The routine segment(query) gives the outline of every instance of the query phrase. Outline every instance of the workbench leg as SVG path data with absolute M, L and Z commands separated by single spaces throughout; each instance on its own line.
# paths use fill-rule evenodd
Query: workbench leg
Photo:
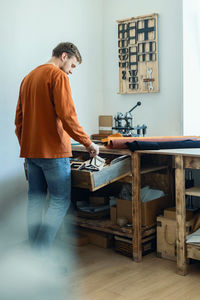
M 141 222 L 141 210 L 140 189 L 140 154 L 136 152 L 131 155 L 132 167 L 132 214 L 133 234 L 133 258 L 135 262 L 141 262 L 142 258 L 142 243 Z
M 169 195 L 170 203 L 172 203 L 173 206 L 175 206 L 175 187 L 174 176 L 174 172 L 172 166 L 172 161 L 170 161 L 168 167 L 167 174 L 168 172 L 168 187 L 167 194 Z
M 176 210 L 177 232 L 177 273 L 181 275 L 186 275 L 187 271 L 186 249 L 186 245 L 185 241 L 186 237 L 186 218 L 185 197 L 185 172 L 183 164 L 183 156 L 179 155 L 178 154 L 175 158 L 175 176 L 176 198 Z

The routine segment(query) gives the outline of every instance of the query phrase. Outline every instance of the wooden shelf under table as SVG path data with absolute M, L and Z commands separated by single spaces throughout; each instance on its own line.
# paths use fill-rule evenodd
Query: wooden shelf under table
M 75 216 L 71 215 L 73 216 L 68 215 L 67 218 L 67 222 L 71 223 L 71 224 L 85 228 L 103 232 L 125 237 L 132 239 L 133 235 L 132 231 L 132 227 L 121 227 L 117 225 L 118 224 L 113 225 L 110 219 L 97 219 L 99 220 L 93 219 L 89 219 Z M 143 242 L 144 242 L 146 238 L 152 235 L 155 235 L 156 231 L 156 224 L 153 224 L 152 227 L 142 227 L 142 236 Z
M 159 166 L 150 166 L 142 167 L 140 171 L 141 176 L 143 174 L 145 174 L 158 171 L 167 169 L 169 167 L 166 165 L 163 165 Z M 132 183 L 132 175 L 129 175 L 125 177 L 119 180 L 119 181 L 123 182 Z
M 200 197 L 200 186 L 196 186 L 196 187 L 189 188 L 185 190 L 185 195 L 195 196 Z

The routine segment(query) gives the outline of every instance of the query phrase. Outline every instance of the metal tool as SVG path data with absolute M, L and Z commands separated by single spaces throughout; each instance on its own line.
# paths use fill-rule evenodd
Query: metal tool
M 79 169 L 79 170 L 83 170 L 83 169 L 91 171 L 98 171 L 102 170 L 103 166 L 104 168 L 105 163 L 105 159 L 102 158 L 98 156 L 97 156 L 95 157 L 94 157 L 89 160 L 85 161 Z
M 142 126 L 138 125 L 135 127 L 133 127 L 133 117 L 131 113 L 136 107 L 141 105 L 141 103 L 139 100 L 136 105 L 130 110 L 123 115 L 121 112 L 118 112 L 116 116 L 114 118 L 115 122 L 115 126 L 111 128 L 115 130 L 116 130 L 124 136 L 140 136 L 142 131 L 143 137 L 146 133 L 147 126 L 144 123 Z M 133 133 L 134 129 L 137 133 Z
M 152 69 L 147 69 L 147 72 L 149 76 L 149 79 L 152 79 Z M 149 90 L 154 90 L 154 88 L 152 82 L 153 81 L 149 81 Z

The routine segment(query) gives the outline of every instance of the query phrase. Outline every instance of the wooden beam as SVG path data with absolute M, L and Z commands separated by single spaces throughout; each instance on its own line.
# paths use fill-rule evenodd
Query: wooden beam
M 185 157 L 184 160 L 184 167 L 187 168 L 196 169 L 200 169 L 199 158 L 197 157 Z
M 175 173 L 176 195 L 176 209 L 177 231 L 177 273 L 181 275 L 186 275 L 187 271 L 186 250 L 185 240 L 186 238 L 186 223 L 185 225 L 186 219 L 185 198 L 185 172 L 183 164 L 183 156 L 178 154 L 175 158 Z
M 116 21 L 116 22 L 120 23 L 134 21 L 138 19 L 142 19 L 142 20 L 146 18 L 154 17 L 156 16 L 157 18 L 158 14 L 156 13 L 152 14 L 149 14 L 141 16 L 134 17 L 130 18 L 121 19 Z
M 132 214 L 133 234 L 133 258 L 135 262 L 141 262 L 142 260 L 142 244 L 141 223 L 141 211 L 140 190 L 140 154 L 136 152 L 134 153 L 133 153 L 131 157 L 132 165 Z

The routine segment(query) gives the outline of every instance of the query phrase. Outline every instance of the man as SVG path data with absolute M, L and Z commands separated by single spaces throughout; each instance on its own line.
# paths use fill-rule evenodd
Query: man
M 21 150 L 20 157 L 26 158 L 29 187 L 28 192 L 28 229 L 29 239 L 31 246 L 37 249 L 48 250 L 53 242 L 60 225 L 70 205 L 71 173 L 69 158 L 72 154 L 71 149 L 70 137 L 84 145 L 92 158 L 99 154 L 99 148 L 89 138 L 83 130 L 78 121 L 71 93 L 68 75 L 72 73 L 74 68 L 82 62 L 80 52 L 74 44 L 66 42 L 67 43 L 61 43 L 53 50 L 52 57 L 47 63 L 39 66 L 27 75 L 21 83 L 15 119 L 16 130 L 15 131 L 18 138 Z M 50 196 L 50 200 L 48 208 L 42 220 L 43 213 L 47 190 Z

